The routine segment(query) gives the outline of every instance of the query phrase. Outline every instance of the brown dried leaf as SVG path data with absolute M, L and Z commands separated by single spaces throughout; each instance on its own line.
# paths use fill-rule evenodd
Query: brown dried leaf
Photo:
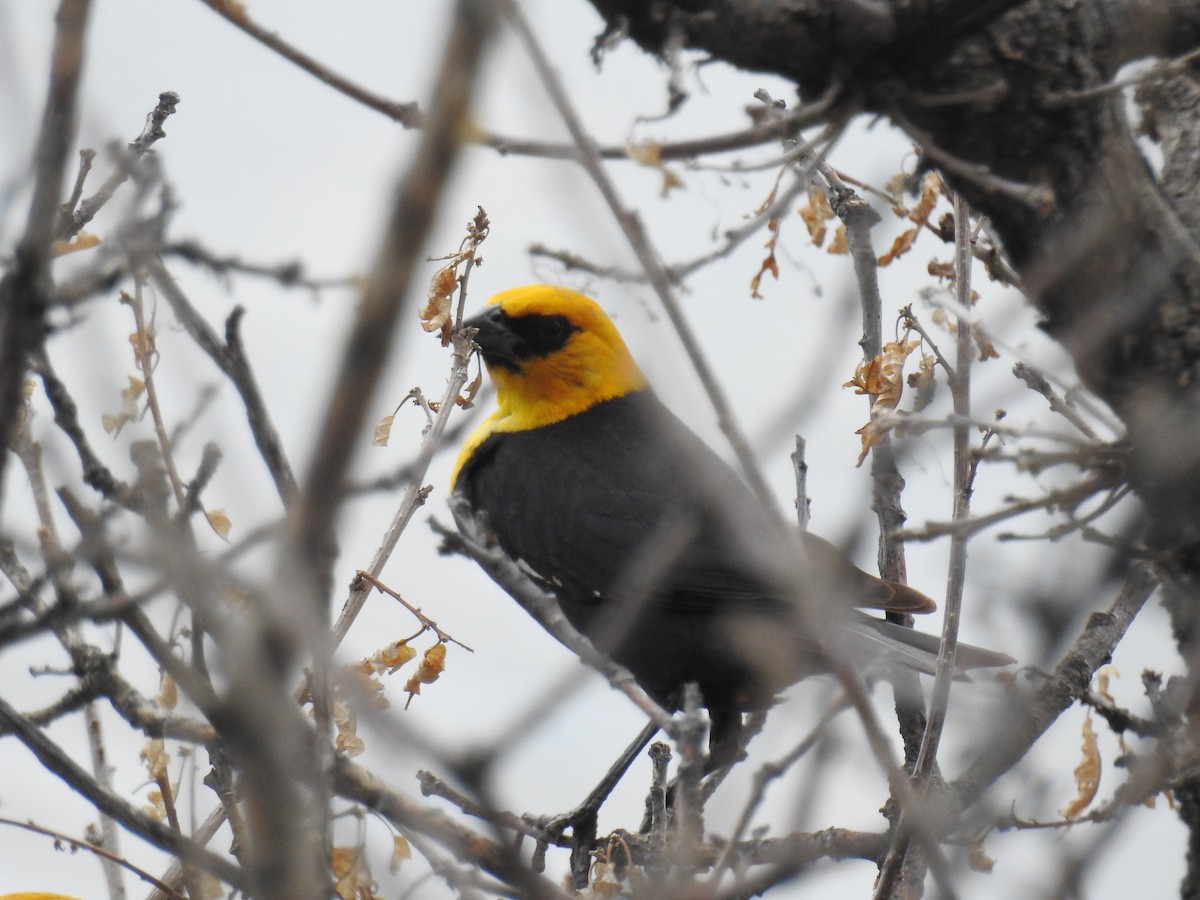
M 593 897 L 620 897 L 624 891 L 624 885 L 618 877 L 615 864 L 599 861 L 594 863 L 589 873 L 589 886 Z
M 431 279 L 427 295 L 427 303 L 418 313 L 422 328 L 428 332 L 440 332 L 443 347 L 448 345 L 451 323 L 452 296 L 457 286 L 458 276 L 453 266 L 447 266 L 438 270 Z
M 455 401 L 458 406 L 463 409 L 468 409 L 472 408 L 476 396 L 482 384 L 482 372 L 480 371 L 473 380 L 465 386 L 464 393 L 456 397 Z
M 909 219 L 918 225 L 924 225 L 935 206 L 940 192 L 940 180 L 935 173 L 931 172 L 926 174 L 923 180 L 919 197 L 917 203 L 909 213 Z
M 662 159 L 662 148 L 661 143 L 650 141 L 640 143 L 630 142 L 626 144 L 625 151 L 629 159 L 642 165 L 653 166 L 661 165 Z
M 882 256 L 878 258 L 878 265 L 882 267 L 888 265 L 912 248 L 920 229 L 915 227 L 906 230 L 895 238 L 889 250 Z
M 332 847 L 331 854 L 331 868 L 335 877 L 334 891 L 339 900 L 371 900 L 374 896 L 373 885 L 365 858 L 359 847 Z
M 351 714 L 347 706 L 340 701 L 334 703 L 334 719 L 336 730 L 335 745 L 338 751 L 344 753 L 350 757 L 359 756 L 365 749 L 365 744 L 357 735 L 356 728 L 357 724 L 356 717 Z
M 903 390 L 903 369 L 905 360 L 921 343 L 919 339 L 888 342 L 884 345 L 879 356 L 859 364 L 853 378 L 842 387 L 854 387 L 857 394 L 867 394 L 875 397 L 872 407 L 872 413 L 892 410 L 897 407 Z
M 145 762 L 146 768 L 151 778 L 156 780 L 161 777 L 165 779 L 171 755 L 165 750 L 165 743 L 163 739 L 150 739 L 143 747 L 138 756 Z
M 955 274 L 953 262 L 940 262 L 936 260 L 930 260 L 927 266 L 927 271 L 929 275 L 943 279 L 954 280 Z
M 995 861 L 984 852 L 981 841 L 973 841 L 968 848 L 968 854 L 967 861 L 971 870 L 982 873 L 991 873 L 994 867 Z
M 835 231 L 834 238 L 827 249 L 827 253 L 835 255 L 844 255 L 849 253 L 850 249 L 846 230 L 844 225 L 840 224 Z
M 157 821 L 165 821 L 167 817 L 166 809 L 161 791 L 154 787 L 147 792 L 148 805 L 142 805 L 141 810 L 144 814 Z
M 103 414 L 101 418 L 103 429 L 110 434 L 117 434 L 127 422 L 136 420 L 140 414 L 138 400 L 145 390 L 145 384 L 143 380 L 134 376 L 127 376 L 128 385 L 119 392 L 122 402 L 121 411 L 115 415 Z M 138 337 L 135 332 L 131 339 Z
M 671 190 L 684 187 L 684 182 L 672 169 L 662 164 L 659 168 L 662 179 L 662 183 L 659 196 L 665 198 Z
M 217 535 L 223 539 L 227 540 L 232 527 L 231 520 L 223 508 L 218 508 L 206 511 L 205 515 L 210 526 Z
M 81 230 L 72 240 L 56 240 L 51 243 L 51 256 L 55 258 L 75 252 L 85 250 L 99 245 L 102 241 L 97 235 Z
M 982 329 L 977 326 L 972 326 L 972 335 L 978 348 L 978 361 L 982 362 L 991 359 L 999 359 L 1000 355 L 993 344 Z
M 856 393 L 873 396 L 869 422 L 854 433 L 861 435 L 862 445 L 856 466 L 860 466 L 871 448 L 878 443 L 891 428 L 893 424 L 880 421 L 883 416 L 896 410 L 903 391 L 903 370 L 905 358 L 921 343 L 919 339 L 887 342 L 879 356 L 859 364 L 853 378 L 842 387 L 853 387 Z
M 414 677 L 422 683 L 429 684 L 435 682 L 440 676 L 444 670 L 444 665 L 446 654 L 446 643 L 439 642 L 426 650 L 423 656 L 422 661 Z
M 151 326 L 147 325 L 143 330 L 134 332 L 129 335 L 129 340 L 136 359 L 141 363 L 151 362 L 156 352 L 155 345 L 155 329 Z
M 444 670 L 444 662 L 446 654 L 446 645 L 440 642 L 427 649 L 417 670 L 406 682 L 404 689 L 410 695 L 408 700 L 410 704 L 413 697 L 420 694 L 422 684 L 430 684 L 436 681 Z
M 901 172 L 891 176 L 885 184 L 885 192 L 893 197 L 899 197 L 905 192 L 905 188 L 909 177 L 905 173 Z
M 856 461 L 856 468 L 861 466 L 865 460 L 871 448 L 878 443 L 890 431 L 891 425 L 872 418 L 869 422 L 854 432 L 861 436 L 861 446 L 860 453 Z
M 923 353 L 916 370 L 907 377 L 907 385 L 916 391 L 916 396 L 913 406 L 913 412 L 919 412 L 927 408 L 932 402 L 936 389 L 937 383 L 934 376 L 935 370 L 937 364 L 936 357 Z
M 404 836 L 398 834 L 393 837 L 394 842 L 393 853 L 389 864 L 390 868 L 393 873 L 397 872 L 400 868 L 402 863 L 407 860 L 412 858 L 412 852 L 411 847 L 408 841 Z
M 834 213 L 825 194 L 815 187 L 809 186 L 808 201 L 797 210 L 807 229 L 813 244 L 818 247 L 822 246 L 827 230 L 825 223 L 835 217 Z
M 769 252 L 762 262 L 759 269 L 753 277 L 750 284 L 752 298 L 761 299 L 762 295 L 758 291 L 764 274 L 770 273 L 777 281 L 779 276 L 779 269 L 775 254 L 776 245 L 779 237 L 778 230 L 779 220 L 776 216 L 770 220 L 767 226 L 771 236 L 764 245 Z
M 1094 680 L 1094 689 L 1096 693 L 1109 703 L 1115 705 L 1115 699 L 1109 691 L 1110 678 L 1120 678 L 1119 671 L 1115 666 L 1110 665 L 1106 665 L 1096 672 Z
M 158 692 L 155 697 L 155 702 L 164 708 L 169 709 L 176 709 L 178 702 L 178 691 L 176 682 L 171 675 L 164 671 L 160 672 L 160 686 Z
M 411 646 L 403 639 L 392 643 L 378 650 L 367 661 L 375 672 L 393 674 L 401 667 L 416 656 L 416 649 Z
M 1076 782 L 1077 794 L 1060 813 L 1065 819 L 1075 819 L 1090 805 L 1097 793 L 1101 775 L 1101 760 L 1096 733 L 1093 728 L 1090 713 L 1084 720 L 1082 731 L 1082 759 L 1074 771 Z
M 626 148 L 626 153 L 629 159 L 642 165 L 657 169 L 662 177 L 660 196 L 666 197 L 672 189 L 684 187 L 684 183 L 681 178 L 662 161 L 662 144 L 655 142 L 645 142 L 643 143 L 627 143 Z

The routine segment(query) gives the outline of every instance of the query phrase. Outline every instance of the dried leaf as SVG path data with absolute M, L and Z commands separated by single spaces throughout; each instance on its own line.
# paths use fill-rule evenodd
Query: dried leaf
M 1109 703 L 1115 705 L 1115 699 L 1109 691 L 1109 683 L 1111 678 L 1120 678 L 1119 671 L 1114 665 L 1106 665 L 1097 671 L 1094 680 L 1094 689 L 1096 693 Z
M 950 280 L 953 280 L 955 276 L 954 266 L 953 262 L 940 262 L 936 260 L 931 260 L 927 265 L 927 273 L 933 277 Z
M 223 508 L 219 508 L 206 511 L 205 515 L 211 528 L 220 537 L 227 540 L 232 527 L 231 520 Z
M 336 728 L 335 746 L 337 750 L 351 757 L 360 755 L 365 749 L 365 743 L 357 736 L 356 727 L 356 717 L 351 714 L 347 706 L 340 701 L 334 703 L 333 715 Z
M 625 151 L 629 159 L 642 165 L 653 166 L 661 165 L 662 159 L 662 147 L 660 143 L 650 141 L 639 143 L 630 142 L 626 144 Z
M 827 253 L 835 255 L 844 255 L 849 253 L 850 249 L 846 230 L 844 225 L 839 225 L 835 232 L 834 238 L 827 249 Z
M 875 397 L 871 412 L 895 409 L 899 402 L 903 387 L 903 369 L 905 360 L 922 342 L 918 339 L 887 342 L 879 356 L 859 364 L 853 378 L 842 387 L 854 387 L 857 394 L 866 394 Z
M 458 276 L 453 266 L 447 266 L 438 270 L 431 279 L 427 295 L 427 303 L 418 313 L 422 328 L 428 332 L 440 332 L 442 345 L 448 346 L 451 323 L 452 296 L 457 286 Z
M 345 682 L 341 687 L 356 692 L 363 701 L 377 709 L 387 709 L 391 704 L 384 693 L 385 689 L 383 683 L 376 675 L 376 669 L 369 658 L 345 667 Z
M 135 400 L 141 396 L 145 391 L 146 386 L 144 381 L 140 378 L 136 376 L 127 376 L 128 385 L 119 393 L 124 400 Z
M 160 686 L 155 698 L 156 703 L 167 709 L 176 709 L 178 702 L 178 691 L 176 682 L 169 673 L 162 671 L 160 674 Z
M 151 778 L 156 780 L 162 777 L 166 777 L 167 770 L 170 760 L 170 754 L 166 751 L 164 739 L 150 739 L 143 747 L 138 756 L 145 762 L 146 768 Z
M 331 868 L 335 877 L 334 891 L 339 900 L 369 900 L 374 897 L 373 885 L 364 855 L 359 847 L 332 847 L 331 854 Z
M 369 658 L 368 662 L 375 672 L 386 672 L 392 675 L 403 665 L 415 657 L 417 651 L 404 640 L 400 640 L 392 643 L 378 650 Z
M 871 448 L 881 441 L 890 430 L 891 426 L 876 419 L 872 419 L 854 433 L 861 436 L 861 444 L 860 453 L 856 461 L 856 468 L 861 466 L 865 460 Z
M 778 281 L 779 269 L 775 254 L 775 250 L 779 235 L 778 230 L 779 220 L 776 216 L 769 221 L 767 227 L 770 232 L 770 237 L 764 245 L 769 252 L 762 262 L 759 269 L 753 277 L 750 284 L 752 297 L 761 300 L 762 296 L 758 290 L 764 275 L 770 273 Z
M 660 174 L 662 175 L 662 183 L 659 196 L 665 198 L 671 190 L 684 187 L 684 181 L 669 167 L 664 165 L 659 167 Z
M 128 385 L 119 392 L 122 402 L 121 411 L 116 415 L 102 414 L 102 425 L 106 433 L 117 434 L 126 423 L 137 419 L 140 414 L 138 400 L 145 391 L 145 384 L 143 380 L 135 376 L 127 376 Z M 137 338 L 136 332 L 131 338 Z
M 1064 818 L 1073 819 L 1079 816 L 1090 804 L 1097 794 L 1101 773 L 1101 760 L 1096 733 L 1093 728 L 1091 714 L 1084 719 L 1082 731 L 1082 759 L 1074 771 L 1076 781 L 1077 793 L 1075 797 L 1060 813 Z
M 446 654 L 446 645 L 440 642 L 427 649 L 417 670 L 408 680 L 405 685 L 404 690 L 409 693 L 409 704 L 413 697 L 420 694 L 422 684 L 430 684 L 436 681 L 444 670 L 444 662 Z
M 141 806 L 141 811 L 149 817 L 157 821 L 165 821 L 167 817 L 166 809 L 161 792 L 156 788 L 148 791 L 147 796 L 148 804 Z M 0 898 L 0 900 L 5 900 L 5 898 Z
M 400 868 L 402 863 L 407 860 L 412 858 L 412 852 L 411 847 L 408 841 L 404 836 L 398 834 L 393 837 L 394 842 L 393 853 L 390 862 L 390 868 L 393 873 L 397 872 Z
M 882 267 L 888 265 L 912 248 L 920 229 L 915 227 L 904 231 L 894 239 L 890 249 L 882 256 L 878 258 L 878 265 Z
M 476 396 L 482 384 L 482 372 L 479 372 L 474 379 L 465 386 L 464 393 L 456 397 L 455 401 L 458 406 L 463 409 L 468 409 L 472 408 Z
M 372 441 L 372 446 L 387 446 L 390 439 L 390 434 L 394 420 L 395 414 L 391 414 L 386 416 L 376 425 Z
M 868 423 L 856 431 L 862 439 L 861 451 L 856 465 L 860 467 L 871 447 L 877 444 L 893 425 L 881 421 L 882 417 L 896 410 L 903 391 L 903 370 L 905 358 L 921 343 L 919 339 L 905 340 L 886 343 L 879 356 L 859 364 L 853 378 L 842 387 L 854 387 L 856 393 L 870 395 L 873 399 Z
M 981 841 L 973 841 L 968 848 L 968 865 L 972 871 L 983 873 L 991 873 L 994 867 L 995 861 L 984 852 Z
M 79 231 L 72 240 L 54 240 L 51 245 L 51 256 L 57 258 L 71 253 L 88 249 L 99 245 L 102 241 L 97 235 L 84 231 Z
M 429 684 L 435 682 L 444 670 L 444 663 L 446 655 L 446 643 L 439 642 L 426 650 L 415 676 L 421 683 Z
M 834 218 L 834 213 L 825 194 L 815 187 L 809 186 L 808 201 L 797 210 L 807 229 L 813 244 L 818 247 L 822 246 L 828 229 L 825 223 Z
M 615 864 L 606 862 L 595 862 L 589 873 L 589 886 L 593 896 L 598 897 L 619 897 L 623 892 L 625 888 L 617 876 Z
M 156 352 L 155 345 L 156 334 L 152 326 L 147 325 L 144 329 L 129 334 L 129 340 L 136 359 L 142 364 L 151 363 Z
M 644 166 L 657 169 L 663 178 L 659 196 L 666 197 L 671 190 L 683 187 L 684 183 L 680 177 L 665 164 L 662 159 L 662 145 L 657 142 L 646 142 L 642 143 L 627 143 L 626 148 L 626 154 L 631 160 Z
M 931 404 L 936 391 L 937 384 L 934 375 L 937 362 L 935 357 L 929 354 L 923 353 L 919 362 L 917 370 L 910 374 L 906 379 L 908 386 L 916 391 L 916 397 L 913 404 L 913 412 L 919 412 L 927 408 Z
M 993 344 L 982 329 L 977 326 L 972 326 L 972 335 L 978 348 L 978 361 L 982 362 L 991 359 L 998 359 L 1000 355 Z
M 940 191 L 940 180 L 935 173 L 931 172 L 926 174 L 923 180 L 919 197 L 917 203 L 909 213 L 909 219 L 918 225 L 922 225 L 927 221 L 929 216 L 936 204 Z

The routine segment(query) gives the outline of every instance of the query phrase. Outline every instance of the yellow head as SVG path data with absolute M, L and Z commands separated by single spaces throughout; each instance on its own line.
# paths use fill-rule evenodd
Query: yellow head
M 453 479 L 474 450 L 492 433 L 527 430 L 548 425 L 585 410 L 598 403 L 646 388 L 647 384 L 615 326 L 595 301 L 569 288 L 547 285 L 530 285 L 499 292 L 488 301 L 488 309 L 463 324 L 478 329 L 475 340 L 497 390 L 498 408 L 468 439 L 455 466 Z

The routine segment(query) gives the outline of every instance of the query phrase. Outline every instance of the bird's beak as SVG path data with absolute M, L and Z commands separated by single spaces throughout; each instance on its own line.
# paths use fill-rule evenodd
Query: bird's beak
M 463 322 L 464 327 L 477 329 L 473 339 L 480 349 L 484 362 L 489 366 L 499 366 L 514 371 L 520 370 L 520 358 L 517 353 L 521 341 L 508 326 L 506 317 L 500 307 L 493 307 Z

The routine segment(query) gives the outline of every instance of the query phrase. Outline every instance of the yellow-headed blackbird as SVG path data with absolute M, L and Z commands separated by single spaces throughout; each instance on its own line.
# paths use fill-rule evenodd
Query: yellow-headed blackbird
M 669 709 L 680 706 L 683 685 L 696 682 L 711 716 L 714 744 L 739 727 L 742 712 L 768 705 L 781 687 L 830 666 L 812 636 L 812 615 L 835 627 L 821 629 L 858 662 L 885 659 L 932 672 L 938 639 L 856 612 L 853 606 L 905 612 L 932 612 L 935 603 L 915 589 L 859 571 L 837 548 L 813 534 L 791 534 L 750 492 L 731 469 L 655 397 L 612 322 L 594 301 L 565 287 L 534 285 L 507 290 L 492 298 L 486 311 L 467 322 L 497 390 L 498 407 L 467 440 L 454 469 L 453 485 L 495 536 L 502 548 L 557 597 L 570 623 L 631 672 L 649 694 Z M 957 658 L 962 667 L 1008 664 L 1009 657 L 962 645 Z

